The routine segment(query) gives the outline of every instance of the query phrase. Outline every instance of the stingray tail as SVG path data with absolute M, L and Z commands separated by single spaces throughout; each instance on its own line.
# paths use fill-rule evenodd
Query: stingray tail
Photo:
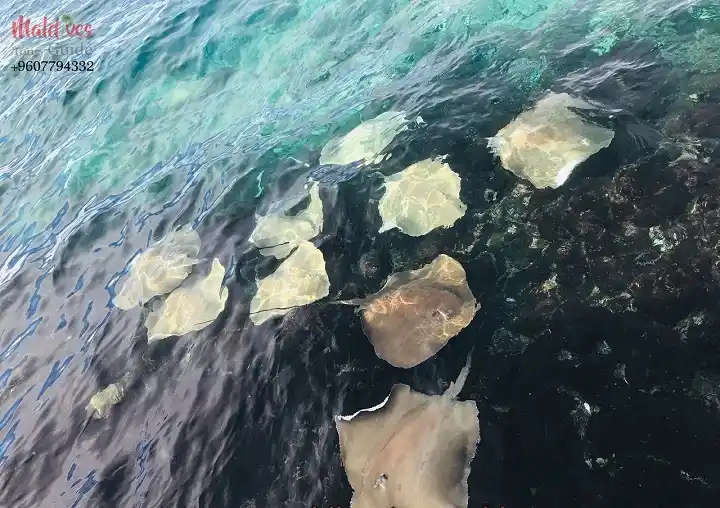
M 337 305 L 343 305 L 358 306 L 362 305 L 366 303 L 366 299 L 353 299 L 349 300 L 329 300 L 325 302 L 327 303 Z
M 474 347 L 468 355 L 467 359 L 466 364 L 461 371 L 456 381 L 452 382 L 444 394 L 446 397 L 453 398 L 457 398 L 457 397 L 463 388 L 468 376 L 471 365 L 471 360 L 474 349 Z

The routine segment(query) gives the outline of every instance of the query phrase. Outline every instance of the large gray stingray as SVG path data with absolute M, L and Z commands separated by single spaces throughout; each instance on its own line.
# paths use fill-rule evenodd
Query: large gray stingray
M 541 188 L 547 187 L 556 188 L 564 184 L 575 167 L 600 150 L 610 145 L 614 135 L 613 131 L 588 123 L 579 115 L 569 108 L 588 109 L 593 107 L 588 103 L 565 93 L 550 93 L 531 109 L 521 114 L 489 140 L 488 145 L 501 160 L 503 167 L 518 176 L 528 180 L 536 187 Z
M 198 260 L 201 242 L 199 235 L 187 224 L 180 230 L 171 232 L 148 248 L 133 261 L 127 278 L 124 282 L 114 300 L 115 305 L 124 310 L 130 309 L 138 305 L 142 305 L 154 297 L 168 293 L 178 287 L 186 278 Z
M 380 406 L 361 411 L 351 416 L 339 416 L 335 418 L 340 444 L 340 453 L 349 482 L 354 491 L 350 506 L 356 508 L 468 508 L 468 492 L 467 481 L 480 437 L 478 411 L 475 401 L 456 401 L 468 374 L 471 361 L 468 357 L 468 363 L 444 394 L 431 396 L 415 392 L 405 385 L 395 385 L 386 401 Z
M 476 301 L 467 283 L 465 272 L 461 264 L 451 257 L 441 253 L 435 260 L 419 269 L 396 273 L 390 276 L 381 290 L 363 299 L 339 302 L 359 306 L 363 321 L 363 329 L 373 345 L 378 356 L 396 367 L 409 368 L 416 366 L 434 355 L 471 322 L 478 308 Z

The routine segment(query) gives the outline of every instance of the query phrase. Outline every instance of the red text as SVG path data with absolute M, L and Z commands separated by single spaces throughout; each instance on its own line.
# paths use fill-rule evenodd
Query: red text
M 46 16 L 41 22 L 33 23 L 31 19 L 20 16 L 18 19 L 12 22 L 12 37 L 17 38 L 30 37 L 59 38 L 61 29 L 59 18 L 53 22 L 49 22 Z M 87 38 L 92 36 L 93 30 L 92 24 L 82 24 L 68 23 L 64 25 L 64 33 L 70 37 L 78 37 Z

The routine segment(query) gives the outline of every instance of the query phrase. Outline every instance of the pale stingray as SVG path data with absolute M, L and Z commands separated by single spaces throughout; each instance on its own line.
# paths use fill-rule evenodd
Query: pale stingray
M 524 112 L 489 140 L 488 145 L 500 159 L 503 167 L 517 176 L 528 180 L 537 188 L 556 188 L 564 184 L 572 172 L 578 165 L 603 148 L 609 146 L 614 136 L 614 131 L 590 124 L 569 108 L 584 109 L 593 108 L 588 103 L 565 93 L 551 93 L 540 101 L 530 110 Z
M 203 329 L 214 321 L 224 308 L 228 297 L 228 289 L 222 286 L 225 270 L 218 259 L 214 259 L 210 273 L 206 278 L 202 279 L 187 287 L 179 288 L 172 292 L 158 309 L 153 311 L 148 317 L 146 323 L 148 330 L 148 340 L 153 341 L 176 335 L 182 335 Z
M 294 252 L 282 262 L 275 272 L 263 279 L 258 281 L 258 289 L 251 302 L 250 309 L 250 316 L 253 323 L 258 325 L 271 318 L 284 315 L 295 308 L 312 303 L 328 295 L 330 286 L 323 255 L 321 251 L 308 241 L 300 243 Z
M 290 216 L 283 214 L 270 215 L 257 218 L 257 224 L 250 237 L 249 241 L 255 244 L 260 249 L 260 253 L 265 256 L 273 256 L 280 260 L 286 257 L 303 241 L 309 240 L 321 233 L 323 222 L 323 204 L 320 196 L 318 183 L 312 182 L 309 192 L 310 200 L 307 208 L 295 216 Z
M 460 199 L 461 179 L 442 159 L 426 159 L 410 166 L 398 173 L 387 177 L 384 184 L 385 192 L 379 202 L 379 212 L 383 222 L 380 232 L 396 228 L 411 236 L 422 236 L 439 227 L 447 228 L 453 226 L 455 222 L 465 214 L 466 206 Z
M 114 302 L 117 307 L 126 310 L 145 303 L 156 296 L 168 293 L 176 288 L 183 282 L 197 262 L 201 243 L 199 235 L 187 224 L 182 230 L 171 232 L 135 258 L 131 265 L 129 275 L 115 297 Z
M 434 355 L 472 321 L 479 307 L 467 283 L 465 272 L 461 264 L 451 257 L 442 253 L 430 263 L 419 269 L 391 275 L 381 290 L 363 299 L 340 302 L 345 304 L 360 305 L 364 331 L 369 338 L 378 356 L 396 367 L 409 368 L 416 366 Z
M 86 407 L 86 411 L 91 418 L 100 419 L 106 418 L 110 413 L 112 407 L 123 399 L 125 392 L 125 387 L 130 380 L 130 376 L 126 374 L 120 382 L 111 384 L 104 389 L 99 391 L 92 396 Z
M 415 392 L 405 385 L 395 385 L 386 401 L 380 406 L 361 411 L 351 416 L 340 416 L 335 418 L 339 438 L 341 458 L 353 493 L 350 508 L 468 508 L 468 490 L 467 481 L 480 437 L 478 411 L 475 401 L 456 401 L 468 374 L 470 359 L 456 382 L 452 384 L 444 394 L 431 396 Z
M 362 162 L 366 164 L 379 162 L 383 158 L 378 155 L 391 143 L 395 136 L 407 129 L 408 120 L 403 112 L 393 111 L 388 111 L 362 123 L 343 137 L 333 139 L 326 144 L 321 151 L 320 164 L 346 165 L 355 162 Z

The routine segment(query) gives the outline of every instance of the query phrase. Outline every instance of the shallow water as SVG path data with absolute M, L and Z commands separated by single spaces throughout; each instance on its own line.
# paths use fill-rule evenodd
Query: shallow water
M 67 15 L 96 27 L 90 46 L 95 72 L 2 72 L 0 152 L 0 506 L 348 506 L 351 493 L 341 465 L 332 417 L 379 404 L 397 381 L 427 393 L 441 393 L 457 375 L 472 348 L 472 370 L 460 398 L 478 401 L 482 437 L 470 476 L 470 506 L 714 506 L 720 494 L 720 352 L 719 346 L 720 214 L 720 11 L 716 2 L 664 0 L 396 1 L 305 0 L 281 2 L 26 3 L 2 8 L 7 27 L 2 48 L 5 68 L 18 60 L 9 27 L 11 18 Z M 431 359 L 410 371 L 395 369 L 376 357 L 353 309 L 328 303 L 376 292 L 390 273 L 420 267 L 442 252 L 460 260 L 482 308 L 470 326 Z M 147 346 L 144 324 L 150 306 L 122 312 L 111 304 L 115 285 L 135 253 L 177 226 L 195 225 L 204 243 L 195 276 L 207 275 L 214 256 L 225 266 L 230 297 L 225 312 L 206 330 Z M 548 90 L 563 91 L 603 104 L 593 120 L 616 131 L 612 145 L 586 162 L 557 190 L 534 190 L 502 169 L 485 142 Z M 321 181 L 327 221 L 315 242 L 324 254 L 331 285 L 329 298 L 255 328 L 247 316 L 256 280 L 270 273 L 278 262 L 260 256 L 248 241 L 257 214 L 269 213 L 285 198 L 293 204 L 310 174 Z M 396 230 L 378 234 L 382 174 L 392 174 L 415 162 L 441 154 L 462 179 L 461 197 L 469 210 L 453 227 L 413 239 Z M 370 168 L 317 166 L 321 149 L 330 139 L 391 108 L 421 118 L 389 146 L 392 159 Z M 88 420 L 84 409 L 92 394 L 129 374 L 133 383 L 106 420 Z

